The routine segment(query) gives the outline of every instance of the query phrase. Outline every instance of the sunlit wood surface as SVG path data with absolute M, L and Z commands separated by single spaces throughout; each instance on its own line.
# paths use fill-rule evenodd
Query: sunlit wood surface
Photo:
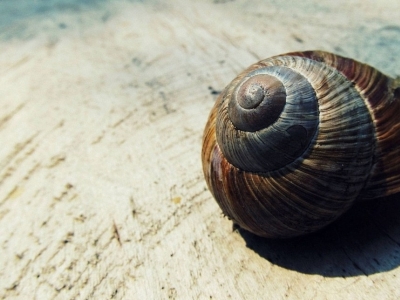
M 400 75 L 400 4 L 399 0 L 375 1 L 210 1 L 17 1 L 0 1 L 0 297 L 4 299 L 400 299 L 400 196 L 357 206 L 336 223 L 316 235 L 289 241 L 270 241 L 233 228 L 231 222 L 225 218 L 207 188 L 202 174 L 200 156 L 202 132 L 210 110 L 218 94 L 235 75 L 250 64 L 273 55 L 296 50 L 320 49 L 355 58 L 373 65 L 391 76 Z

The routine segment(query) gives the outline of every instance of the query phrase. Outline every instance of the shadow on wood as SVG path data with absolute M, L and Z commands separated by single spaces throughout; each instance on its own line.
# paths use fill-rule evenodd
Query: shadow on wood
M 256 236 L 242 229 L 238 230 L 245 240 L 248 247 L 272 263 L 285 268 L 308 274 L 318 274 L 329 277 L 347 277 L 361 275 L 369 275 L 394 269 L 400 265 L 400 193 L 389 198 L 371 202 L 357 203 L 344 215 L 328 227 L 314 234 L 290 240 L 270 240 Z

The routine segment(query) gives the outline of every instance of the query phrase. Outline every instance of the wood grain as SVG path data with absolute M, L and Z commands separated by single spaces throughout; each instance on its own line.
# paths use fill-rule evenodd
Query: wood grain
M 0 3 L 1 15 L 10 17 L 0 25 L 0 298 L 5 299 L 398 299 L 400 295 L 400 223 L 398 219 L 400 205 L 396 198 L 357 206 L 335 224 L 312 236 L 290 241 L 272 241 L 259 238 L 232 227 L 232 223 L 224 217 L 206 187 L 201 168 L 200 154 L 202 134 L 207 117 L 219 91 L 241 70 L 260 59 L 288 51 L 319 49 L 353 57 L 373 65 L 392 76 L 400 75 L 400 34 L 399 1 L 393 0 L 377 3 L 373 1 L 339 1 L 328 3 L 317 1 L 177 1 L 90 1 L 86 4 L 58 1 L 52 6 L 40 6 L 26 5 L 14 19 L 9 4 Z

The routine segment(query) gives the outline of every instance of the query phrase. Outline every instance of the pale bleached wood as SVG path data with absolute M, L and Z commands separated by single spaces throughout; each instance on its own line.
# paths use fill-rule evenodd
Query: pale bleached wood
M 397 218 L 400 206 L 396 200 L 359 206 L 334 225 L 314 236 L 287 242 L 267 241 L 239 231 L 232 231 L 232 223 L 222 216 L 203 179 L 200 158 L 202 130 L 216 95 L 238 72 L 255 61 L 276 54 L 295 50 L 322 49 L 357 58 L 374 65 L 391 75 L 400 74 L 400 5 L 398 1 L 336 1 L 331 3 L 318 1 L 187 1 L 100 2 L 90 5 L 69 4 L 64 9 L 35 14 L 31 13 L 2 27 L 0 39 L 0 297 L 4 299 L 318 299 L 396 299 L 400 297 L 400 224 Z

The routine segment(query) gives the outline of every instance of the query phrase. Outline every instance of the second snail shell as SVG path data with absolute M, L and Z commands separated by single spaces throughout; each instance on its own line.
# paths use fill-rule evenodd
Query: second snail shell
M 261 236 L 272 238 L 287 238 L 314 232 L 329 224 L 350 208 L 355 201 L 380 198 L 400 191 L 400 83 L 372 67 L 348 58 L 321 51 L 287 53 L 263 60 L 249 67 L 235 78 L 220 94 L 211 112 L 204 132 L 202 153 L 203 171 L 209 188 L 225 215 L 243 228 Z

